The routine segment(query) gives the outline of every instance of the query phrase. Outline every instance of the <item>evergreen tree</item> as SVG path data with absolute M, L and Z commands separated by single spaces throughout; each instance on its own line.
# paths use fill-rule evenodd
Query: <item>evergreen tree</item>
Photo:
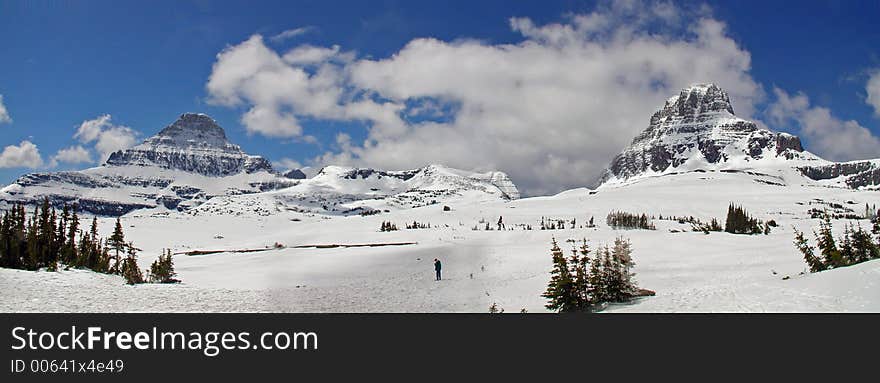
M 68 263 L 64 253 L 64 248 L 66 244 L 67 225 L 70 218 L 69 211 L 69 206 L 65 203 L 63 206 L 58 225 L 56 227 L 55 243 L 53 247 L 57 258 L 60 263 Z
M 820 251 L 822 258 L 822 263 L 831 268 L 842 266 L 843 264 L 842 258 L 839 250 L 836 245 L 832 232 L 832 227 L 829 214 L 825 214 L 822 222 L 820 222 L 820 226 L 819 233 L 813 233 L 817 238 L 817 245 Z
M 36 270 L 39 268 L 41 256 L 39 237 L 38 223 L 35 218 L 40 214 L 36 207 L 34 213 L 28 221 L 26 232 L 26 247 L 27 251 L 26 264 L 26 270 Z
M 874 244 L 872 241 L 871 235 L 859 226 L 850 229 L 850 233 L 851 237 L 850 241 L 852 248 L 851 257 L 851 263 L 859 263 L 874 259 L 880 258 L 880 246 Z
M 819 272 L 827 269 L 827 266 L 823 263 L 821 259 L 815 256 L 814 249 L 808 242 L 804 236 L 804 233 L 799 231 L 795 228 L 794 230 L 795 234 L 795 238 L 794 242 L 799 251 L 804 255 L 804 259 L 810 269 L 811 272 Z
M 580 248 L 572 248 L 572 254 L 568 261 L 568 265 L 570 270 L 569 274 L 572 278 L 572 292 L 575 311 L 584 311 L 590 309 L 590 299 L 587 291 L 589 288 L 589 256 L 590 250 L 584 238 Z
M 68 221 L 66 241 L 62 251 L 62 258 L 65 263 L 71 265 L 76 265 L 78 258 L 76 243 L 76 235 L 79 230 L 79 219 L 77 214 L 78 205 L 74 203 L 71 209 L 72 213 Z
M 844 225 L 845 228 L 843 236 L 839 241 L 840 245 L 839 244 L 840 256 L 841 262 L 839 266 L 845 266 L 850 265 L 854 263 L 854 250 L 852 244 L 852 234 L 851 225 Z
M 590 263 L 590 269 L 588 275 L 589 287 L 588 285 L 587 294 L 590 298 L 591 304 L 596 305 L 608 301 L 607 285 L 606 270 L 604 266 L 610 262 L 608 259 L 611 256 L 606 245 L 597 250 L 595 259 Z
M 615 274 L 617 279 L 616 286 L 618 286 L 618 290 L 614 292 L 617 296 L 617 300 L 621 302 L 630 298 L 638 291 L 632 278 L 636 275 L 630 271 L 635 264 L 632 258 L 631 242 L 623 237 L 619 237 L 615 239 L 612 255 L 614 259 L 614 264 L 616 269 Z
M 120 260 L 120 253 L 126 250 L 127 245 L 124 238 L 123 230 L 120 218 L 117 217 L 113 233 L 108 239 L 108 246 L 116 252 L 110 270 L 113 274 L 119 272 Z
M 763 227 L 762 222 L 754 218 L 750 217 L 742 206 L 735 206 L 732 202 L 729 206 L 724 230 L 729 233 L 738 234 L 757 234 L 764 233 L 769 234 L 769 227 Z
M 571 312 L 577 310 L 577 298 L 574 289 L 574 285 L 567 261 L 562 251 L 554 238 L 552 241 L 551 254 L 553 261 L 553 268 L 551 272 L 551 277 L 547 289 L 542 295 L 550 301 L 544 306 L 548 309 L 560 312 Z
M 143 274 L 137 263 L 137 250 L 132 243 L 126 244 L 127 254 L 121 266 L 121 274 L 125 279 L 127 284 L 135 284 L 144 283 L 144 279 Z
M 173 266 L 172 253 L 169 248 L 167 252 L 163 251 L 163 254 L 155 261 L 151 264 L 150 271 L 150 278 L 151 282 L 164 283 L 175 283 L 180 281 L 175 279 L 176 273 Z

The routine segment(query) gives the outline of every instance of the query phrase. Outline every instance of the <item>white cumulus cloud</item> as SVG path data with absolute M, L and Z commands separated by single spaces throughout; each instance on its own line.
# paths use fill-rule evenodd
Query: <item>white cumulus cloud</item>
M 5 147 L 0 155 L 0 168 L 29 168 L 33 169 L 41 167 L 43 163 L 41 155 L 36 145 L 29 141 L 25 140 L 18 145 L 10 145 Z
M 61 163 L 72 164 L 93 163 L 91 152 L 81 145 L 77 145 L 61 149 L 51 158 L 50 167 L 54 168 Z
M 267 47 L 258 34 L 219 53 L 206 87 L 214 104 L 248 107 L 241 120 L 250 132 L 272 136 L 299 136 L 302 132 L 299 123 L 308 120 L 363 121 L 368 129 L 366 140 L 337 142 L 336 148 L 312 160 L 315 165 L 334 164 L 362 165 L 391 169 L 414 168 L 434 162 L 471 170 L 497 169 L 507 172 L 526 195 L 544 194 L 591 184 L 611 159 L 648 125 L 650 116 L 669 97 L 695 82 L 714 82 L 729 92 L 738 115 L 749 118 L 765 94 L 751 76 L 751 55 L 727 34 L 726 26 L 702 7 L 695 11 L 679 8 L 667 2 L 620 1 L 603 3 L 591 13 L 565 16 L 562 22 L 540 25 L 527 18 L 510 18 L 510 28 L 522 36 L 517 43 L 496 44 L 470 39 L 443 41 L 431 38 L 414 39 L 387 58 L 357 58 L 336 46 L 325 48 L 304 45 L 281 53 Z M 444 116 L 420 113 L 424 105 L 443 112 Z
M 311 52 L 316 48 L 308 46 L 294 48 L 283 56 L 265 45 L 262 36 L 254 35 L 242 43 L 227 48 L 218 55 L 207 85 L 210 103 L 229 106 L 248 105 L 249 109 L 242 116 L 241 121 L 248 132 L 273 137 L 301 137 L 303 133 L 298 116 L 321 119 L 347 121 L 359 120 L 372 121 L 386 129 L 398 129 L 405 124 L 397 113 L 403 108 L 395 103 L 379 102 L 354 94 L 346 82 L 345 66 L 353 57 L 351 53 L 340 52 L 338 48 Z
M 772 123 L 783 126 L 792 121 L 796 123 L 799 129 L 799 134 L 808 140 L 809 150 L 829 160 L 842 161 L 880 157 L 880 139 L 869 130 L 853 120 L 845 121 L 833 116 L 828 108 L 816 106 L 812 106 L 808 96 L 802 93 L 792 95 L 781 89 L 773 88 L 776 99 L 769 107 L 767 113 Z
M 83 121 L 78 128 L 74 137 L 84 144 L 89 144 L 94 143 L 94 147 L 100 156 L 99 160 L 103 161 L 107 159 L 111 153 L 133 146 L 138 141 L 139 133 L 129 127 L 113 124 L 111 115 L 105 114 L 94 119 Z

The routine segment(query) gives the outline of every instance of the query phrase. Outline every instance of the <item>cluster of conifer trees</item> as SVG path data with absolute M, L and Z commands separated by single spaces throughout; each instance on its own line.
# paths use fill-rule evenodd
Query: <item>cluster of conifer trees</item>
M 540 223 L 540 230 L 565 230 L 567 226 L 568 228 L 573 229 L 577 228 L 577 219 L 573 217 L 570 221 L 566 219 L 546 218 L 542 216 Z M 591 216 L 585 225 L 581 224 L 580 228 L 591 228 L 595 227 L 594 221 L 594 217 Z
M 170 257 L 160 263 L 164 268 L 159 269 L 163 274 L 159 274 L 157 279 L 152 273 L 146 280 L 136 262 L 138 249 L 130 242 L 126 242 L 121 222 L 118 218 L 112 235 L 104 240 L 99 236 L 97 217 L 93 218 L 87 231 L 81 227 L 77 204 L 70 205 L 64 204 L 59 214 L 46 197 L 40 205 L 34 207 L 33 213 L 29 216 L 24 205 L 17 204 L 3 214 L 0 224 L 0 267 L 30 270 L 45 269 L 49 271 L 56 271 L 61 267 L 88 269 L 102 273 L 122 275 L 130 284 L 173 279 L 174 273 Z
M 650 218 L 644 213 L 640 215 L 619 211 L 612 211 L 606 218 L 606 222 L 608 226 L 614 229 L 636 229 L 655 230 L 656 228 Z
M 718 220 L 713 217 L 709 223 L 704 223 L 699 220 L 694 221 L 696 222 L 691 222 L 692 227 L 692 231 L 699 231 L 703 232 L 707 234 L 714 231 L 719 232 L 723 230 L 723 229 Z
M 427 229 L 431 228 L 431 227 L 430 223 L 424 224 L 426 223 L 421 223 L 417 221 L 414 221 L 410 224 L 408 223 L 405 225 L 406 229 Z
M 755 218 L 749 216 L 748 214 L 742 206 L 737 206 L 732 203 L 729 206 L 724 230 L 729 233 L 738 234 L 769 234 L 769 225 Z
M 380 228 L 381 233 L 382 232 L 397 231 L 398 227 L 394 224 L 391 222 L 382 221 Z
M 566 257 L 554 238 L 552 242 L 551 254 L 553 258 L 553 268 L 547 290 L 541 295 L 549 301 L 545 306 L 549 309 L 561 312 L 577 312 L 590 311 L 607 302 L 624 302 L 637 295 L 639 289 L 633 281 L 634 274 L 630 271 L 634 264 L 632 259 L 630 241 L 618 236 L 611 248 L 605 246 L 599 249 L 594 257 L 590 257 L 591 252 L 585 238 L 579 248 L 573 248 L 570 256 Z
M 81 229 L 76 205 L 65 205 L 59 214 L 46 198 L 41 205 L 35 207 L 29 218 L 25 205 L 17 204 L 4 213 L 0 226 L 0 266 L 19 269 L 36 270 L 44 268 L 54 272 L 61 265 L 91 269 L 95 271 L 109 273 L 116 269 L 117 265 L 112 262 L 111 249 L 123 249 L 127 244 L 120 238 L 115 236 L 105 241 L 98 236 L 97 219 L 93 219 L 89 231 Z
M 880 258 L 880 219 L 874 219 L 873 226 L 870 234 L 859 225 L 846 225 L 843 236 L 835 240 L 832 231 L 831 216 L 826 214 L 821 222 L 818 233 L 814 231 L 819 252 L 818 256 L 814 247 L 810 245 L 803 233 L 795 229 L 795 245 L 802 254 L 811 272 L 818 272 L 833 268 L 842 267 Z

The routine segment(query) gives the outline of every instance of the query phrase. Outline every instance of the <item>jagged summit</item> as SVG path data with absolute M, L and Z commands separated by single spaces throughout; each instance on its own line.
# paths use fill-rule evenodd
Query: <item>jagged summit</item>
M 700 169 L 739 165 L 767 159 L 809 160 L 818 158 L 804 150 L 798 137 L 789 134 L 774 132 L 758 127 L 755 123 L 736 116 L 728 94 L 715 84 L 697 84 L 684 89 L 676 96 L 669 98 L 663 106 L 651 116 L 648 128 L 634 138 L 631 144 L 612 160 L 609 166 L 596 184 L 625 181 L 636 177 L 681 170 Z
M 239 146 L 229 142 L 223 129 L 210 117 L 204 114 L 192 113 L 185 113 L 154 136 L 147 139 L 141 144 L 129 149 L 113 153 L 106 162 L 106 166 L 155 166 L 168 169 L 179 170 L 210 176 L 226 176 L 241 173 L 272 172 L 271 163 L 262 157 L 249 155 L 241 150 Z
M 676 115 L 683 118 L 691 116 L 693 111 L 697 110 L 699 113 L 712 112 L 719 113 L 725 111 L 731 115 L 735 114 L 727 93 L 716 85 L 709 83 L 703 84 L 696 84 L 682 90 L 680 94 L 669 98 L 661 111 L 657 112 L 663 117 Z
M 231 144 L 229 143 L 224 130 L 220 127 L 214 119 L 205 114 L 199 113 L 184 113 L 174 122 L 163 129 L 155 136 L 147 140 L 149 142 L 162 143 L 168 145 L 206 147 L 224 147 Z

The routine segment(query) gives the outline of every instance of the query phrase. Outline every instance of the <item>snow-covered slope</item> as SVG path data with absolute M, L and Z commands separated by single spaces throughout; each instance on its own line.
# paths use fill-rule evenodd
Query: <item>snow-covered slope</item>
M 781 175 L 785 182 L 795 183 L 817 181 L 824 185 L 854 188 L 877 188 L 880 183 L 880 167 L 877 160 L 838 164 L 828 161 L 804 150 L 798 137 L 761 128 L 753 122 L 735 116 L 728 94 L 714 84 L 698 84 L 682 90 L 680 94 L 667 100 L 664 106 L 651 117 L 648 128 L 636 137 L 629 146 L 614 158 L 595 185 L 617 184 L 631 182 L 645 177 L 693 171 L 721 170 L 736 171 L 754 171 Z
M 138 262 L 145 268 L 166 248 L 175 252 L 175 266 L 184 284 L 125 286 L 121 278 L 83 271 L 35 272 L 0 269 L 0 290 L 19 292 L 0 295 L 0 311 L 196 311 L 343 312 L 486 312 L 492 303 L 508 311 L 546 312 L 543 296 L 552 268 L 549 243 L 554 239 L 565 251 L 584 238 L 594 250 L 623 236 L 631 240 L 637 283 L 658 295 L 608 307 L 605 312 L 880 312 L 880 260 L 811 275 L 793 242 L 794 228 L 810 235 L 819 224 L 814 212 L 826 210 L 835 214 L 834 231 L 839 236 L 847 224 L 871 227 L 863 215 L 880 205 L 880 193 L 870 190 L 878 160 L 835 164 L 804 152 L 794 137 L 762 130 L 733 116 L 725 95 L 707 87 L 695 88 L 667 103 L 694 99 L 663 113 L 621 161 L 601 189 L 572 189 L 556 195 L 519 199 L 515 187 L 503 173 L 471 173 L 435 165 L 405 172 L 328 166 L 310 178 L 294 180 L 287 187 L 256 193 L 227 192 L 231 185 L 277 182 L 279 176 L 265 171 L 216 177 L 194 172 L 139 162 L 47 176 L 52 180 L 7 187 L 7 195 L 34 195 L 47 192 L 138 203 L 146 199 L 132 192 L 167 193 L 171 188 L 197 185 L 204 196 L 187 200 L 193 206 L 183 213 L 133 212 L 122 217 L 126 238 L 142 249 Z M 741 205 L 755 218 L 778 223 L 767 235 L 704 234 L 672 216 L 722 221 L 730 203 Z M 651 215 L 657 230 L 618 230 L 605 225 L 605 216 L 614 210 Z M 565 229 L 538 230 L 544 220 L 565 221 Z M 434 281 L 433 258 L 443 261 L 443 281 Z M 112 232 L 115 218 L 100 219 L 100 235 Z M 383 221 L 395 223 L 399 231 L 380 232 Z M 405 225 L 415 221 L 430 227 L 409 230 Z M 212 254 L 183 255 L 194 250 L 207 250 Z M 692 97 L 695 92 L 713 96 Z
M 174 261 L 183 285 L 165 286 L 151 285 L 125 286 L 121 278 L 77 271 L 59 273 L 0 270 L 0 289 L 21 293 L 0 295 L 0 311 L 201 311 L 342 312 L 486 312 L 493 302 L 508 312 L 546 312 L 541 294 L 546 288 L 552 267 L 549 242 L 554 238 L 565 251 L 585 237 L 593 250 L 622 235 L 631 239 L 638 285 L 658 292 L 656 296 L 608 308 L 605 312 L 851 312 L 880 311 L 880 260 L 810 275 L 801 255 L 793 244 L 793 227 L 812 235 L 820 220 L 811 218 L 811 208 L 861 215 L 865 205 L 880 206 L 880 192 L 811 185 L 781 185 L 755 181 L 755 175 L 739 172 L 705 171 L 645 178 L 637 182 L 598 190 L 576 189 L 552 196 L 519 199 L 512 201 L 463 199 L 449 202 L 450 212 L 436 205 L 390 211 L 379 215 L 361 216 L 306 215 L 288 210 L 265 216 L 172 214 L 165 217 L 136 213 L 122 217 L 126 238 L 144 250 L 138 260 L 145 268 L 167 247 L 177 253 L 195 250 L 265 249 L 281 243 L 286 248 L 250 253 L 229 252 L 198 256 L 176 255 Z M 606 226 L 604 217 L 611 211 L 620 210 L 657 216 L 692 216 L 705 222 L 714 217 L 722 221 L 730 202 L 741 204 L 756 218 L 778 222 L 769 235 L 738 235 L 721 232 L 693 232 L 689 224 L 667 219 L 654 219 L 657 230 L 616 230 Z M 306 245 L 402 243 L 415 243 L 405 246 L 343 248 L 330 246 L 297 248 Z M 562 230 L 538 230 L 542 219 L 577 220 Z M 443 282 L 434 282 L 433 258 L 443 261 Z M 100 220 L 100 234 L 113 232 L 114 219 Z M 432 224 L 430 229 L 405 229 L 404 224 L 415 221 Z M 380 232 L 382 221 L 395 222 L 400 231 Z M 840 234 L 849 220 L 834 220 L 835 233 Z M 500 215 L 509 230 L 494 230 Z M 596 228 L 585 227 L 590 217 L 595 217 Z M 70 299 L 71 294 L 90 299 Z M 868 228 L 866 220 L 856 221 Z M 493 230 L 484 230 L 487 221 Z
M 207 115 L 187 113 L 136 147 L 113 153 L 103 166 L 79 171 L 27 174 L 0 191 L 0 204 L 17 203 L 35 204 L 48 197 L 53 204 L 78 203 L 81 210 L 100 215 L 120 216 L 139 209 L 152 209 L 160 211 L 185 211 L 206 204 L 192 213 L 231 214 L 254 213 L 262 215 L 281 210 L 294 210 L 328 214 L 355 214 L 379 208 L 386 210 L 393 208 L 420 206 L 455 198 L 517 199 L 520 195 L 506 174 L 500 172 L 472 173 L 434 165 L 420 169 L 394 172 L 369 169 L 328 167 L 309 180 L 302 171 L 295 169 L 282 174 L 275 172 L 266 158 L 247 154 L 228 140 L 223 129 Z
M 423 168 L 404 171 L 387 171 L 365 168 L 330 166 L 324 168 L 312 178 L 302 180 L 295 185 L 284 189 L 260 194 L 229 196 L 213 199 L 188 213 L 196 215 L 232 214 L 237 215 L 270 215 L 285 211 L 337 215 L 367 214 L 412 208 L 461 200 L 482 201 L 510 200 L 519 198 L 519 192 L 506 174 L 501 172 L 473 173 L 437 165 L 430 165 Z

